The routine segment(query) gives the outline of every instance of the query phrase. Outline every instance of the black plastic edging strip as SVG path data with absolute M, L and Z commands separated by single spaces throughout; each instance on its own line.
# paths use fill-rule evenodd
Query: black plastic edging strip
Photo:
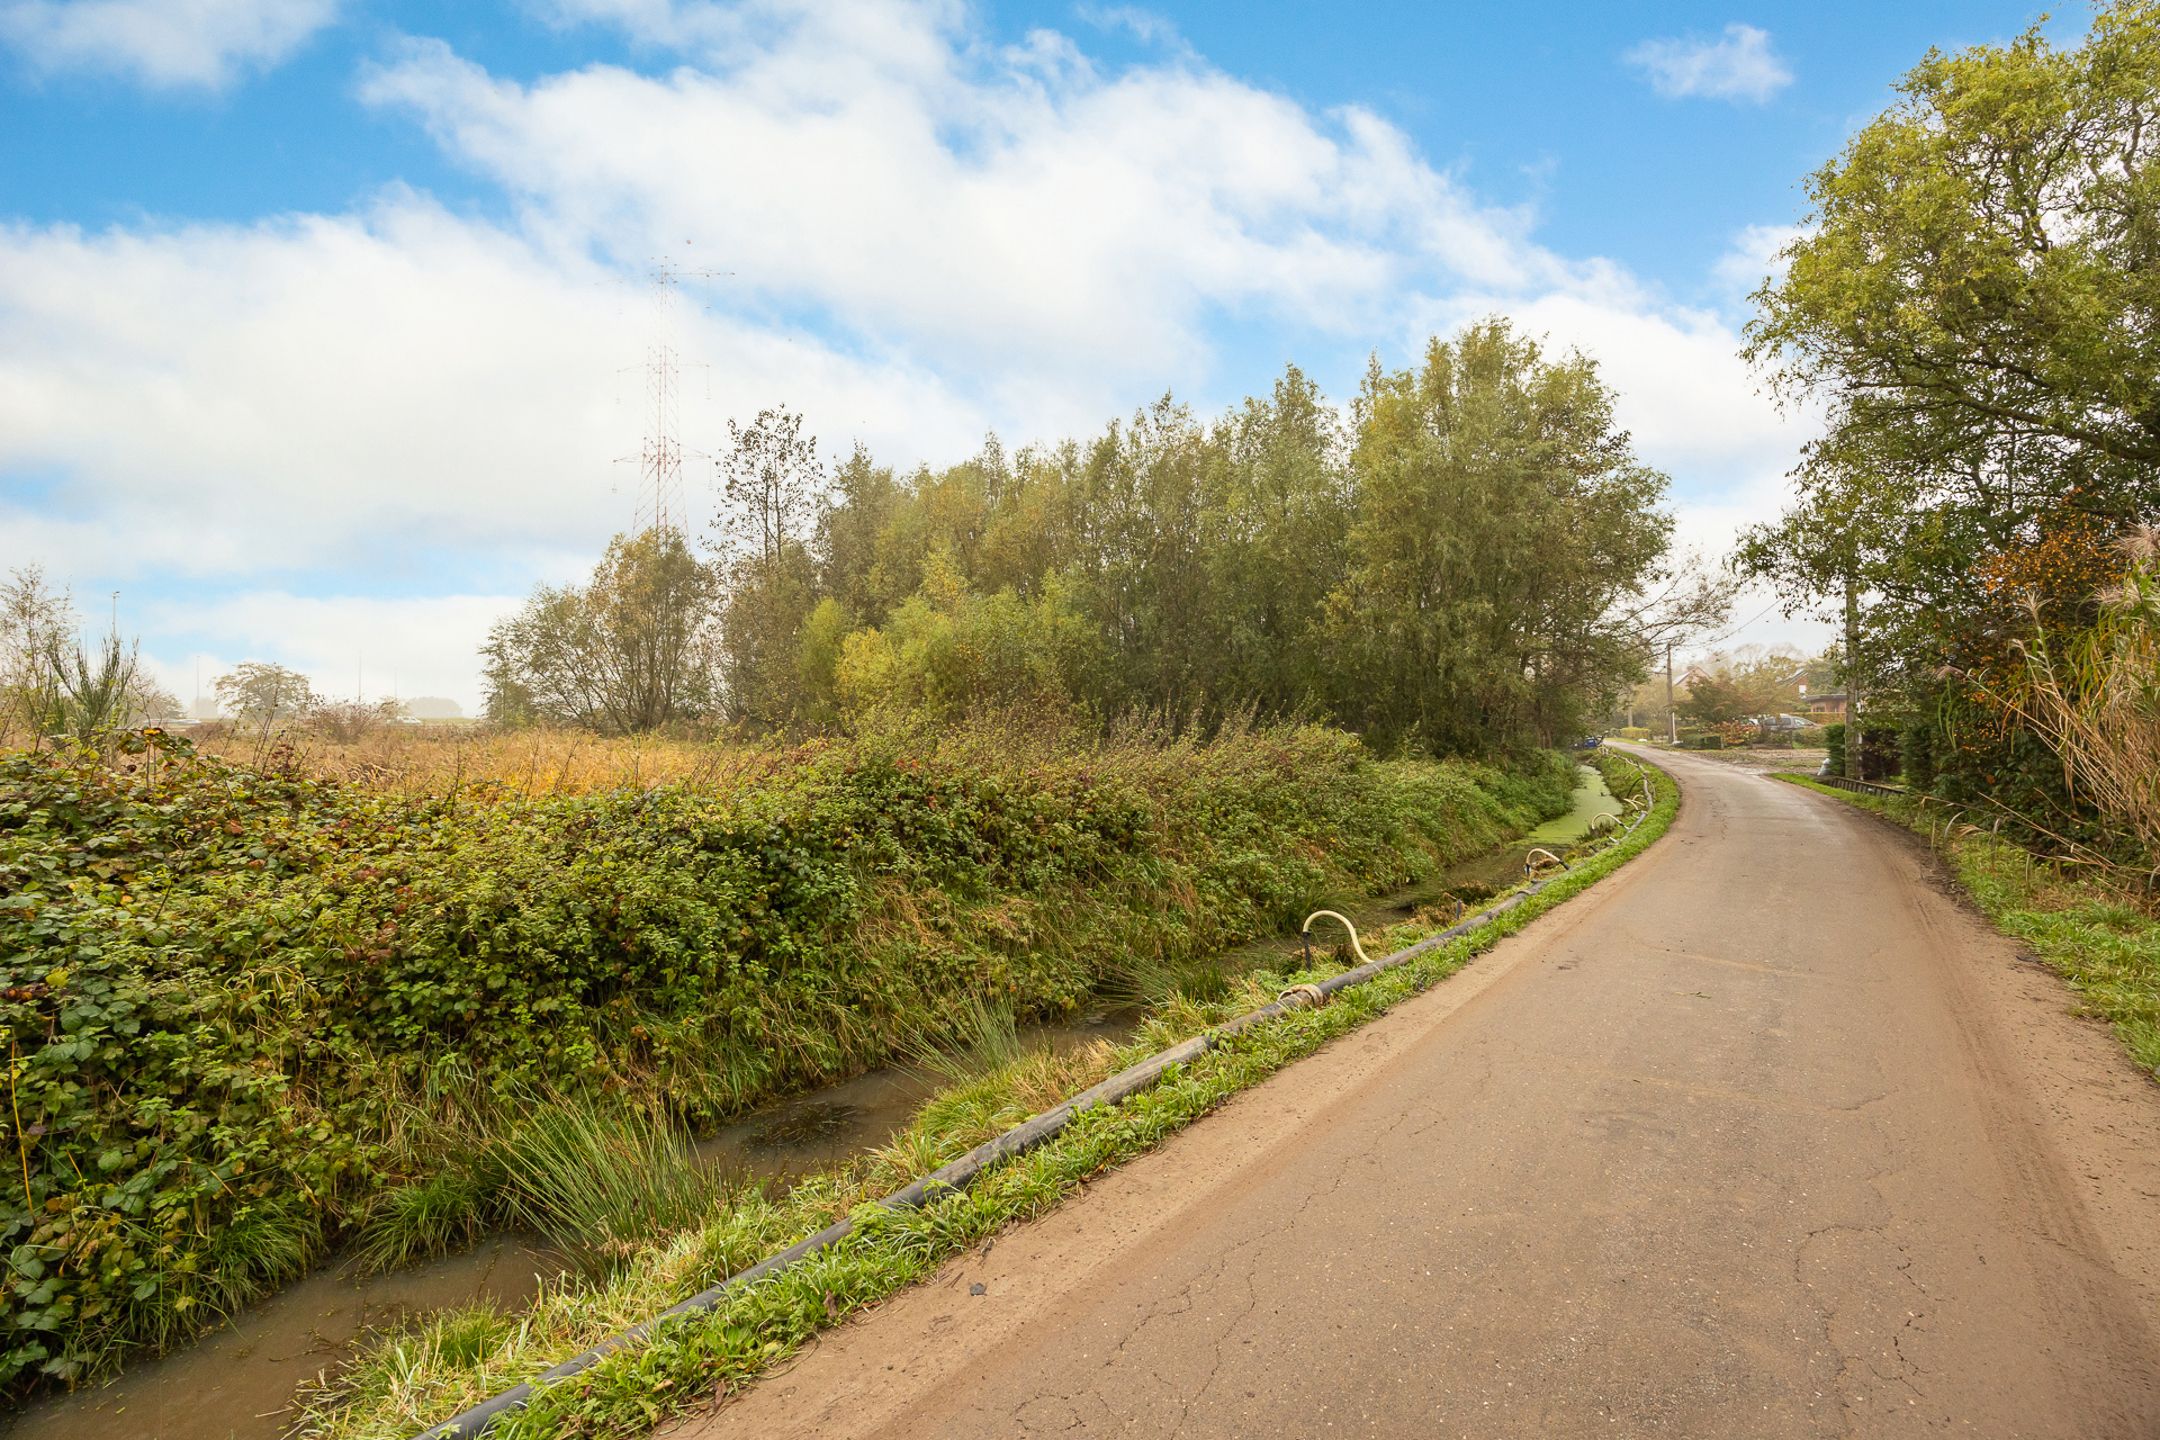
M 1301 1000 L 1285 996 L 1147 1058 L 975 1148 L 951 1162 L 875 1203 L 887 1210 L 913 1210 L 968 1186 L 997 1161 L 1020 1155 L 1059 1133 L 1083 1112 L 1097 1106 L 1115 1104 L 1153 1085 L 1168 1069 L 1198 1058 L 1236 1034 L 1306 1006 Z M 472 1440 L 508 1413 L 523 1407 L 541 1387 L 575 1376 L 619 1350 L 644 1340 L 669 1319 L 715 1310 L 735 1292 L 834 1245 L 854 1232 L 854 1221 L 848 1217 L 816 1233 L 654 1316 L 603 1340 L 578 1355 L 423 1432 L 416 1440 Z M 1349 989 L 1469 933 L 1519 905 L 1550 882 L 1537 880 L 1494 906 L 1399 951 L 1320 981 L 1314 988 L 1323 997 Z M 1622 842 L 1655 810 L 1654 799 L 1613 842 Z

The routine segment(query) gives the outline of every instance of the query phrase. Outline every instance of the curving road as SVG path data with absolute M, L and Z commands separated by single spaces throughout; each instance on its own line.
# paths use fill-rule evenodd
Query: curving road
M 1685 804 L 1671 833 L 1622 873 L 1535 923 L 1454 979 L 1257 1088 L 1136 1163 L 836 1333 L 784 1372 L 673 1433 L 695 1437 L 1322 1436 L 2160 1436 L 2160 1095 L 2059 983 L 1950 899 L 1922 846 L 1837 802 L 1702 758 L 1674 756 Z

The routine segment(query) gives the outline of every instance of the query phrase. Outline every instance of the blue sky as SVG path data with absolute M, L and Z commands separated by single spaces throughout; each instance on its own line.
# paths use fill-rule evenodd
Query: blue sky
M 313 0 L 0 0 L 0 568 L 38 562 L 102 616 L 108 591 L 173 689 L 248 657 L 299 664 L 328 687 L 475 697 L 473 645 L 534 581 L 574 575 L 627 519 L 641 413 L 633 366 L 653 323 L 638 275 L 655 253 L 734 273 L 690 288 L 684 440 L 709 447 L 729 417 L 783 400 L 803 408 L 830 449 L 861 441 L 896 461 L 960 459 L 990 427 L 1014 442 L 1081 432 L 1170 388 L 1208 412 L 1262 386 L 1292 358 L 1342 395 L 1371 351 L 1400 364 L 1425 335 L 1495 311 L 1601 360 L 1646 456 L 1670 472 L 1687 537 L 1713 549 L 1736 523 L 1772 512 L 1809 417 L 1773 412 L 1732 354 L 1750 286 L 1805 207 L 1799 182 L 1890 98 L 1890 85 L 1926 50 L 2007 38 L 2033 17 L 2022 3 L 1541 5 L 1057 4 L 539 0 L 489 7 Z M 1814 639 L 1773 616 L 1742 639 Z

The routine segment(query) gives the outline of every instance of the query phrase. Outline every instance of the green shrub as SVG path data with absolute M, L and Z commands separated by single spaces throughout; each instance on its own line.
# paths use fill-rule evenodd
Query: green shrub
M 1918 722 L 1905 726 L 1899 735 L 1901 767 L 1905 785 L 1916 792 L 1925 793 L 1932 790 L 1936 776 L 1934 730 L 1925 722 Z
M 675 786 L 540 799 L 474 787 L 416 798 L 230 765 L 152 733 L 109 764 L 88 753 L 0 753 L 0 1026 L 8 1038 L 8 1157 L 28 1184 L 0 1190 L 0 1387 L 93 1372 L 127 1346 L 174 1341 L 295 1273 L 360 1226 L 384 1262 L 454 1243 L 514 1204 L 507 1167 L 491 1164 L 519 1095 L 610 1096 L 679 1124 L 703 1124 L 785 1091 L 860 1071 L 941 1025 L 961 997 L 985 997 L 1024 1017 L 1065 1012 L 1136 960 L 1168 970 L 1290 924 L 1326 896 L 1400 887 L 1565 809 L 1572 766 L 1544 755 L 1512 774 L 1477 764 L 1375 760 L 1353 736 L 1311 725 L 1230 733 L 1209 744 L 1146 735 L 1062 745 L 1008 732 L 953 731 L 931 742 L 892 736 L 810 745 L 734 788 Z
M 1901 733 L 1898 729 L 1870 727 L 1864 730 L 1864 746 L 1862 754 L 1862 779 L 1886 783 L 1897 776 L 1901 762 Z

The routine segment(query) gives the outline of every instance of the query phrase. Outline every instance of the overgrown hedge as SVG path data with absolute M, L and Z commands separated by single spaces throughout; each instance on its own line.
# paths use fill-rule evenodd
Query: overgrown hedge
M 94 1371 L 126 1346 L 177 1339 L 309 1264 L 385 1192 L 446 1158 L 418 1142 L 478 1097 L 604 1087 L 702 1119 L 877 1062 L 910 1035 L 936 1031 L 955 997 L 988 995 L 1035 1014 L 1070 1009 L 1108 974 L 1204 953 L 1286 924 L 1325 894 L 1400 886 L 1565 808 L 1570 766 L 1545 756 L 1512 773 L 1467 763 L 1377 762 L 1350 735 L 1310 726 L 1230 735 L 1207 745 L 1145 737 L 1062 750 L 989 734 L 826 743 L 800 750 L 747 786 L 531 798 L 479 787 L 420 799 L 215 762 L 152 733 L 111 763 L 89 754 L 0 755 L 0 1024 L 8 1038 L 9 1183 L 0 1207 L 7 1298 L 0 1319 L 0 1387 Z

